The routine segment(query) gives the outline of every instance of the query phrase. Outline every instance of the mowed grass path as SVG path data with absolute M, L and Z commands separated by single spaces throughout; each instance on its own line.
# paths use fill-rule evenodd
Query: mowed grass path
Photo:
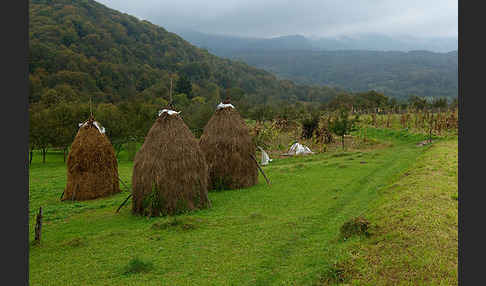
M 33 239 L 35 214 L 39 206 L 43 207 L 45 219 L 41 246 L 30 246 L 29 277 L 31 285 L 313 285 L 331 273 L 335 263 L 346 257 L 346 244 L 338 239 L 340 226 L 350 218 L 369 212 L 373 202 L 381 196 L 380 191 L 398 179 L 429 147 L 417 147 L 416 143 L 422 138 L 398 132 L 370 130 L 367 135 L 393 144 L 386 148 L 363 152 L 328 153 L 298 158 L 277 159 L 264 169 L 273 184 L 267 187 L 262 176 L 257 186 L 245 189 L 209 193 L 213 208 L 178 216 L 179 226 L 157 227 L 174 218 L 145 218 L 131 215 L 129 203 L 116 215 L 115 210 L 128 194 L 126 191 L 110 198 L 84 202 L 60 202 L 59 198 L 65 185 L 66 171 L 61 156 L 47 158 L 52 163 L 42 164 L 36 161 L 30 169 L 30 239 Z M 147 272 L 131 274 L 124 273 L 127 265 L 134 256 L 152 265 Z M 121 160 L 119 167 L 120 177 L 130 183 L 132 163 Z
M 447 140 L 435 144 L 405 173 L 390 187 L 383 189 L 383 195 L 374 203 L 371 211 L 366 215 L 372 226 L 371 230 L 372 236 L 368 239 L 357 239 L 351 243 L 348 252 L 353 254 L 340 263 L 343 272 L 341 278 L 352 285 L 457 285 L 458 281 L 458 140 Z

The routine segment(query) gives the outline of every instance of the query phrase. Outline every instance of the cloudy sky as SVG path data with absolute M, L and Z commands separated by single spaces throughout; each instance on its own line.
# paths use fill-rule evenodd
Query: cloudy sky
M 458 0 L 345 0 L 208 0 L 204 1 L 192 0 L 96 0 L 111 8 L 149 21 L 170 30 L 175 27 L 192 29 L 207 33 L 257 37 L 269 37 L 299 34 L 306 36 L 328 36 L 351 35 L 366 33 L 377 33 L 391 36 L 406 35 L 421 37 L 457 37 L 458 29 Z

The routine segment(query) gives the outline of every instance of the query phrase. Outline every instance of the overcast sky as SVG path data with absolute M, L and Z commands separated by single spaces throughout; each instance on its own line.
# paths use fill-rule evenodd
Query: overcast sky
M 170 30 L 175 26 L 188 28 L 208 33 L 258 37 L 269 37 L 300 34 L 306 36 L 328 36 L 351 35 L 366 33 L 376 33 L 388 35 L 407 35 L 421 37 L 457 37 L 458 29 L 458 0 L 344 0 L 208 0 L 204 1 L 192 0 L 96 0 L 111 8 L 134 16 L 140 19 L 144 19 Z

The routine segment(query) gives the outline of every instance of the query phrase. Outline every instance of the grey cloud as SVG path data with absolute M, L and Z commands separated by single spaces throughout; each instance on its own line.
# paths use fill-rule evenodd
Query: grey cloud
M 172 27 L 189 28 L 209 33 L 261 37 L 268 37 L 295 34 L 301 34 L 307 36 L 327 36 L 350 35 L 364 33 L 377 33 L 389 35 L 407 35 L 429 37 L 436 37 L 447 36 L 457 37 L 457 22 L 458 14 L 457 1 L 441 0 L 420 1 L 414 0 L 306 0 L 302 1 L 280 0 L 217 0 L 212 1 L 182 0 L 177 1 L 155 0 L 100 0 L 99 2 L 111 8 L 130 14 L 142 19 L 146 19 L 155 24 L 168 28 Z

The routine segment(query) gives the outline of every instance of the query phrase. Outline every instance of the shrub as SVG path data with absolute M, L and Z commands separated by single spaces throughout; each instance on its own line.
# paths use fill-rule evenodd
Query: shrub
M 320 119 L 318 115 L 313 115 L 311 116 L 306 118 L 302 120 L 302 133 L 301 137 L 305 139 L 309 139 L 313 137 L 314 132 L 318 129 Z
M 350 220 L 343 224 L 340 230 L 341 234 L 341 236 L 345 239 L 355 235 L 369 235 L 368 228 L 369 230 L 369 222 L 365 219 L 362 217 L 357 217 Z
M 153 267 L 153 263 L 144 261 L 137 257 L 133 257 L 128 263 L 125 267 L 123 273 L 125 275 L 134 274 L 144 272 L 149 272 Z

